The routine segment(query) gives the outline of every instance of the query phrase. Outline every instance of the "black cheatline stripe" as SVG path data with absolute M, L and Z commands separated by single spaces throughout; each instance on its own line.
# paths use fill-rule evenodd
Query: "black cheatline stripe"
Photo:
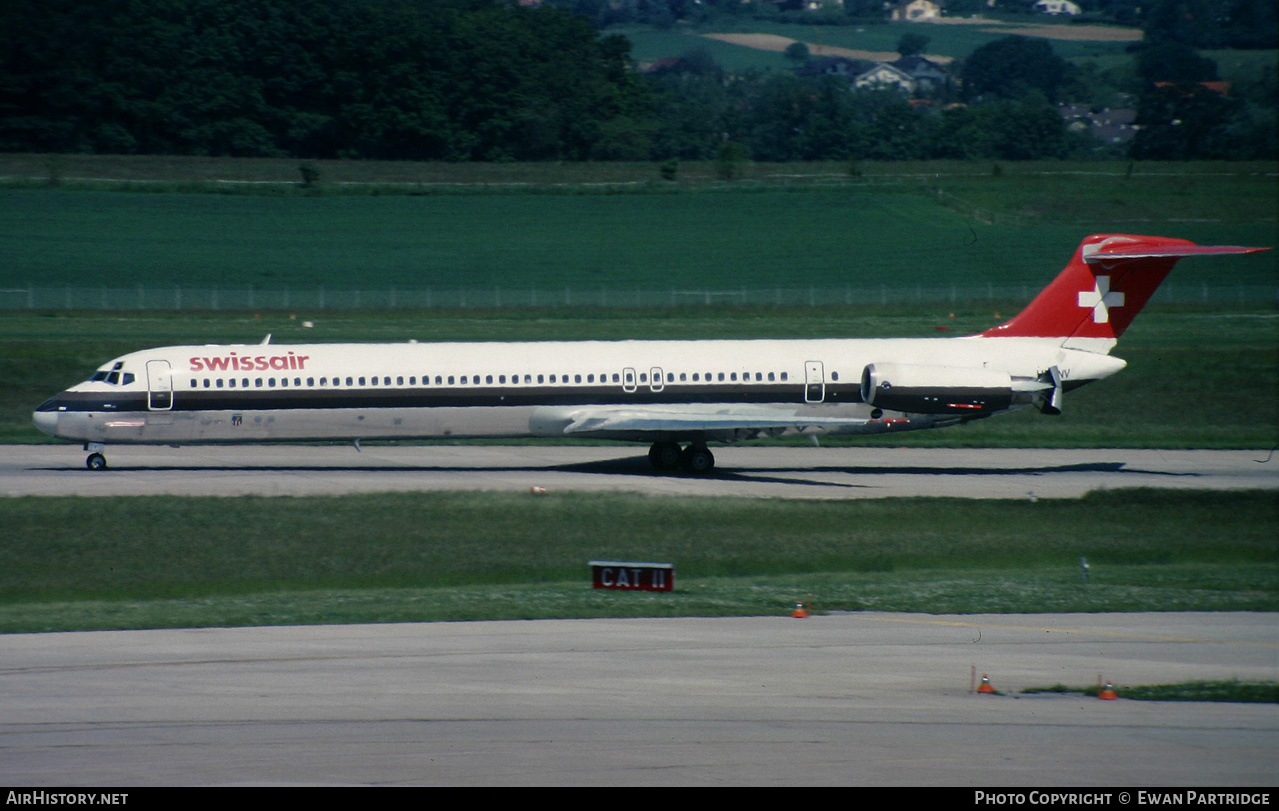
M 514 389 L 480 387 L 464 390 L 453 388 L 429 389 L 245 389 L 174 390 L 172 411 L 228 411 L 241 410 L 427 408 L 563 406 L 603 405 L 612 406 L 653 406 L 687 404 L 735 404 L 780 403 L 804 404 L 804 387 L 791 384 L 784 386 L 693 387 L 668 385 L 659 393 L 644 389 L 626 393 L 613 386 L 606 389 L 533 387 Z M 100 393 L 65 393 L 43 405 L 42 410 L 132 412 L 149 410 L 145 391 L 117 397 L 105 397 Z M 858 387 L 827 385 L 825 402 L 860 403 Z

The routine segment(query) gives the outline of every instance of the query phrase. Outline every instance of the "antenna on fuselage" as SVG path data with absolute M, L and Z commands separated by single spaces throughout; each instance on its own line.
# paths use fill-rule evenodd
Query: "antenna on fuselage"
M 260 345 L 269 345 L 273 334 L 268 333 L 262 341 Z

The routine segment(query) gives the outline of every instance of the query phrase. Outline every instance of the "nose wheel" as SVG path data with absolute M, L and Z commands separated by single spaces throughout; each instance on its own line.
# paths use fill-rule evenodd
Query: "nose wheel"
M 94 452 L 87 457 L 86 462 L 86 467 L 90 470 L 97 471 L 107 469 L 107 461 L 105 457 L 102 453 Z

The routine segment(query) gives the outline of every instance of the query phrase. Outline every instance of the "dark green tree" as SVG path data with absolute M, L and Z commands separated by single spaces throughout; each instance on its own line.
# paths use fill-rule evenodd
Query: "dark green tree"
M 1009 36 L 991 42 L 978 48 L 964 61 L 961 73 L 964 96 L 970 99 L 992 98 L 1019 99 L 1036 90 L 1050 101 L 1056 101 L 1059 88 L 1067 78 L 1068 63 L 1056 55 L 1047 40 L 1015 36 Z

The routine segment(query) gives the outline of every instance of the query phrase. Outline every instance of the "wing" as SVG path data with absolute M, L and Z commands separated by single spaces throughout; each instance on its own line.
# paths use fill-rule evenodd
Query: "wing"
M 794 408 L 726 407 L 721 405 L 691 405 L 684 407 L 624 407 L 594 406 L 554 409 L 554 414 L 542 413 L 537 420 L 541 430 L 569 436 L 640 440 L 663 439 L 712 439 L 720 441 L 734 441 L 758 437 L 802 433 L 856 433 L 877 421 L 841 415 L 832 416 L 805 414 Z

